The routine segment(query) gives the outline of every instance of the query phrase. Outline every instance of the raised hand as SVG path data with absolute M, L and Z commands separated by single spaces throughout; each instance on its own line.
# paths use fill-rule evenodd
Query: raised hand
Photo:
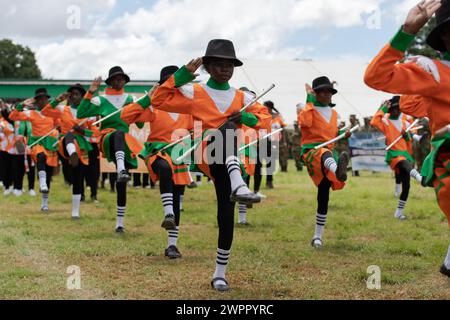
M 192 60 L 185 66 L 188 71 L 196 77 L 200 75 L 196 72 L 200 67 L 203 63 L 203 62 L 202 58 L 197 58 Z
M 97 91 L 98 91 L 100 87 L 102 82 L 102 78 L 100 77 L 96 77 L 98 78 L 95 78 L 89 89 L 89 91 L 92 95 L 93 94 Z
M 417 34 L 425 25 L 429 21 L 433 15 L 441 6 L 441 0 L 424 0 L 410 10 L 407 17 L 403 27 L 403 31 L 410 34 Z
M 30 98 L 26 100 L 21 104 L 26 107 L 30 107 L 34 105 L 35 104 L 35 100 L 34 98 Z
M 305 89 L 307 94 L 315 95 L 315 93 L 313 89 L 309 84 L 305 84 Z
M 54 100 L 57 101 L 59 103 L 64 101 L 67 100 L 70 95 L 70 93 L 66 92 L 61 94 Z

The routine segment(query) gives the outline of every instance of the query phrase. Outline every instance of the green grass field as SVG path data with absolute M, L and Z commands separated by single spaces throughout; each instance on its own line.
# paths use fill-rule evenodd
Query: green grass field
M 99 194 L 100 204 L 86 203 L 82 205 L 82 220 L 70 221 L 71 198 L 70 189 L 64 185 L 60 176 L 55 178 L 50 199 L 51 214 L 39 213 L 40 199 L 27 196 L 0 198 L 0 299 L 450 299 L 450 281 L 438 272 L 450 242 L 448 227 L 444 216 L 438 209 L 432 189 L 422 189 L 414 183 L 406 210 L 409 220 L 403 222 L 395 220 L 393 216 L 397 201 L 393 196 L 393 181 L 390 175 L 365 173 L 360 178 L 351 178 L 346 189 L 332 194 L 329 217 L 322 250 L 314 250 L 310 245 L 315 226 L 316 190 L 306 173 L 294 173 L 294 165 L 290 162 L 290 174 L 280 173 L 275 177 L 275 190 L 262 190 L 269 198 L 249 212 L 250 227 L 237 227 L 227 276 L 233 291 L 223 294 L 212 291 L 209 284 L 214 270 L 218 234 L 213 186 L 205 183 L 199 188 L 186 192 L 179 243 L 183 258 L 177 261 L 167 261 L 162 254 L 166 244 L 166 232 L 161 228 L 162 208 L 157 190 L 130 189 L 125 224 L 127 233 L 123 236 L 115 235 L 115 195 L 102 189 Z M 377 265 L 381 268 L 382 290 L 369 290 L 366 285 L 367 269 L 369 265 Z M 73 265 L 81 267 L 82 290 L 66 289 L 67 267 Z

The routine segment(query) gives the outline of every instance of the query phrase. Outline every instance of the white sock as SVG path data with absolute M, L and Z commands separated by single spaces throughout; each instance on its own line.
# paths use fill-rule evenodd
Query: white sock
M 121 151 L 117 151 L 115 154 L 117 166 L 117 172 L 119 173 L 125 170 L 125 152 Z
M 238 223 L 244 223 L 246 222 L 247 210 L 247 206 L 244 204 L 239 204 L 239 208 Z
M 180 195 L 180 204 L 179 202 L 180 211 L 184 209 L 183 208 L 184 195 Z
M 337 164 L 333 157 L 329 157 L 331 158 L 326 159 L 324 163 L 325 168 L 326 168 L 333 173 L 336 173 L 337 169 Z
M 328 215 L 324 215 L 317 213 L 316 216 L 316 227 L 315 231 L 314 238 L 318 238 L 322 239 L 324 229 L 326 224 L 327 216 Z
M 165 194 L 161 194 L 161 198 L 163 205 L 164 211 L 164 215 L 166 216 L 171 214 L 172 215 L 174 214 L 173 207 L 173 194 L 171 193 L 163 193 Z
M 444 263 L 447 269 L 450 269 L 450 245 L 448 251 L 448 252 Z
M 415 178 L 420 184 L 422 181 L 422 177 L 419 172 L 415 169 L 412 169 L 410 173 L 411 177 Z
M 40 189 L 43 190 L 48 190 L 47 181 L 46 183 L 47 178 L 46 171 L 39 171 L 38 173 Z
M 402 216 L 403 215 L 403 211 L 406 205 L 406 201 L 402 200 L 399 200 L 398 206 L 395 213 L 395 217 L 398 218 Z
M 231 250 L 225 250 L 218 248 L 217 255 L 215 272 L 213 278 L 222 278 L 226 279 L 225 276 L 226 271 Z M 217 281 L 217 284 L 221 284 L 224 285 L 226 284 L 222 281 Z
M 401 189 L 402 185 L 400 184 L 395 184 L 395 190 L 394 195 L 396 196 L 400 195 L 401 191 Z
M 76 147 L 74 143 L 68 143 L 66 146 L 66 151 L 67 151 L 69 156 L 70 156 L 74 153 L 76 153 Z
M 79 212 L 81 199 L 81 195 L 73 195 L 72 199 L 72 217 L 78 217 L 80 216 Z
M 126 207 L 123 207 L 117 206 L 117 219 L 116 228 L 120 227 L 124 227 L 124 226 L 123 222 L 125 213 Z
M 41 208 L 45 207 L 49 208 L 48 207 L 49 194 L 47 193 L 42 193 L 41 202 Z
M 177 247 L 177 242 L 179 235 L 179 227 L 177 226 L 175 230 L 168 230 L 168 247 L 173 246 Z
M 226 160 L 226 164 L 231 183 L 231 186 L 232 192 L 236 190 L 239 186 L 245 185 L 245 187 L 242 187 L 238 190 L 237 195 L 251 193 L 243 179 L 241 174 L 239 162 L 238 158 L 235 156 L 231 156 Z

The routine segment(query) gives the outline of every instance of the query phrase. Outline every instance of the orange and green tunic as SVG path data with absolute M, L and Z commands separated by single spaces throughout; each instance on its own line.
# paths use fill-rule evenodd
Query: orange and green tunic
M 336 137 L 340 134 L 338 127 L 338 115 L 336 111 L 329 106 L 320 104 L 313 95 L 308 95 L 306 107 L 300 113 L 298 117 L 298 123 L 302 130 L 301 147 L 302 159 L 307 167 L 310 176 L 316 186 L 319 186 L 323 179 L 326 178 L 332 183 L 332 190 L 342 190 L 346 184 L 338 180 L 335 174 L 322 166 L 322 156 L 329 151 L 337 159 L 337 155 L 333 152 L 334 144 L 315 150 L 315 147 L 328 141 Z
M 39 110 L 28 110 L 22 111 L 24 107 L 19 103 L 9 116 L 12 121 L 29 121 L 32 127 L 31 134 L 28 140 L 28 145 L 30 145 L 56 128 L 56 124 L 53 118 L 44 116 Z M 55 167 L 58 165 L 57 148 L 56 144 L 58 132 L 55 130 L 54 134 L 48 136 L 35 145 L 31 149 L 31 156 L 34 162 L 37 163 L 37 155 L 43 152 L 46 156 L 46 163 L 48 166 Z
M 183 154 L 183 151 L 190 147 L 190 143 L 185 148 L 177 146 L 182 146 L 183 142 L 177 145 L 161 151 L 161 149 L 185 136 L 189 134 L 189 130 L 193 130 L 193 121 L 192 116 L 184 114 L 171 113 L 160 110 L 152 109 L 150 98 L 146 95 L 135 103 L 129 105 L 124 108 L 121 113 L 121 119 L 128 124 L 150 122 L 150 133 L 144 146 L 144 150 L 139 155 L 145 162 L 151 178 L 153 182 L 159 181 L 159 176 L 153 171 L 152 164 L 159 158 L 165 159 L 172 169 L 172 177 L 174 185 L 188 185 L 191 181 L 189 174 L 189 167 L 185 164 L 175 164 L 177 158 Z
M 109 162 L 115 162 L 115 155 L 110 153 L 110 137 L 115 131 L 120 130 L 125 133 L 126 150 L 125 151 L 125 159 L 131 169 L 135 169 L 138 167 L 137 156 L 143 148 L 140 142 L 136 140 L 133 136 L 129 134 L 129 125 L 120 118 L 120 113 L 119 113 L 101 123 L 99 141 L 100 148 L 103 155 Z M 93 97 L 91 93 L 87 92 L 81 103 L 78 107 L 77 114 L 77 118 L 87 118 L 99 116 L 105 117 L 123 107 L 134 102 L 134 98 L 123 90 L 117 91 L 110 88 L 107 88 L 104 95 Z M 142 127 L 142 124 L 138 124 L 138 127 Z
M 371 125 L 381 131 L 386 137 L 386 144 L 389 145 L 402 135 L 410 125 L 406 120 L 406 117 L 401 116 L 397 119 L 392 118 L 392 116 L 386 117 L 388 113 L 388 108 L 384 106 L 379 109 L 371 121 Z M 415 161 L 412 156 L 413 148 L 411 136 L 408 132 L 407 140 L 402 137 L 387 153 L 386 156 L 386 163 L 390 165 L 391 169 L 397 173 L 399 173 L 397 167 L 398 163 L 406 160 L 412 163 Z
M 228 120 L 233 113 L 238 112 L 254 98 L 250 94 L 233 88 L 227 83 L 221 84 L 211 79 L 205 84 L 196 83 L 196 84 L 189 83 L 196 78 L 183 66 L 162 85 L 156 89 L 152 97 L 152 104 L 155 109 L 184 114 L 190 114 L 195 121 L 201 122 L 204 136 L 207 131 L 217 129 Z M 267 126 L 266 122 L 270 122 L 271 118 L 270 114 L 254 104 L 242 113 L 241 123 L 249 127 L 262 126 Z M 200 170 L 207 175 L 211 177 L 209 170 L 208 160 L 203 156 L 201 163 L 197 164 Z M 207 143 L 203 139 L 202 150 L 204 150 Z M 195 136 L 194 139 L 202 139 L 202 137 Z
M 386 45 L 371 63 L 366 71 L 365 78 L 366 84 L 375 89 L 396 94 L 403 94 L 400 101 L 400 107 L 403 113 L 419 118 L 427 116 L 430 120 L 430 127 L 433 135 L 440 129 L 450 124 L 450 97 L 448 93 L 450 89 L 450 62 L 445 60 L 432 60 L 441 78 L 437 79 L 432 74 L 426 71 L 414 62 L 404 63 L 397 63 L 404 59 L 406 50 L 414 40 L 415 36 L 399 30 L 390 43 Z M 432 151 L 426 159 L 421 173 L 426 179 L 428 185 L 435 188 L 439 205 L 448 218 L 450 227 L 450 133 L 445 136 L 432 139 Z
M 65 158 L 68 159 L 66 155 L 65 149 L 63 141 L 66 134 L 72 131 L 72 129 L 75 125 L 79 125 L 82 121 L 76 117 L 77 113 L 77 107 L 73 105 L 61 105 L 55 100 L 51 102 L 41 111 L 43 115 L 50 117 L 61 122 L 61 135 L 58 144 L 58 150 L 60 155 Z M 85 136 L 81 135 L 77 132 L 73 132 L 75 139 L 75 144 L 77 152 L 81 162 L 85 165 L 89 165 L 89 158 L 88 154 L 92 149 L 92 145 L 86 140 L 95 133 L 90 128 L 93 121 L 91 118 L 90 123 L 87 122 L 81 126 L 85 131 Z
M 16 145 L 16 143 L 15 126 L 3 118 L 0 118 L 0 151 L 3 151 L 13 155 L 17 154 Z

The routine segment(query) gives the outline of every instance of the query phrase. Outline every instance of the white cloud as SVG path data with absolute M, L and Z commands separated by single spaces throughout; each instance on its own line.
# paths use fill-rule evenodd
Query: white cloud
M 90 1 L 86 0 L 70 1 L 43 0 L 46 4 L 40 10 L 35 3 L 31 8 L 23 4 L 7 5 L 5 11 L 0 16 L 10 20 L 24 14 L 30 22 L 25 26 L 14 25 L 14 33 L 19 37 L 64 37 L 60 41 L 44 39 L 40 42 L 31 41 L 32 47 L 37 53 L 38 62 L 45 76 L 53 78 L 91 78 L 100 73 L 105 75 L 110 66 L 120 64 L 136 79 L 156 78 L 162 65 L 186 63 L 190 59 L 203 54 L 209 40 L 215 38 L 227 38 L 233 40 L 239 57 L 250 59 L 294 59 L 306 52 L 312 52 L 314 48 L 300 44 L 290 45 L 290 38 L 301 30 L 316 32 L 321 38 L 326 37 L 327 30 L 365 25 L 365 18 L 381 5 L 385 0 L 249 0 L 245 1 L 231 0 L 157 0 L 152 7 L 140 9 L 130 13 L 125 12 L 114 20 L 108 21 L 99 14 L 112 9 L 117 3 L 113 0 Z M 88 22 L 80 34 L 67 32 L 57 27 L 66 23 L 65 9 L 69 3 L 77 3 L 82 6 Z M 0 4 L 12 1 L 0 0 Z M 25 3 L 37 2 L 28 0 Z

